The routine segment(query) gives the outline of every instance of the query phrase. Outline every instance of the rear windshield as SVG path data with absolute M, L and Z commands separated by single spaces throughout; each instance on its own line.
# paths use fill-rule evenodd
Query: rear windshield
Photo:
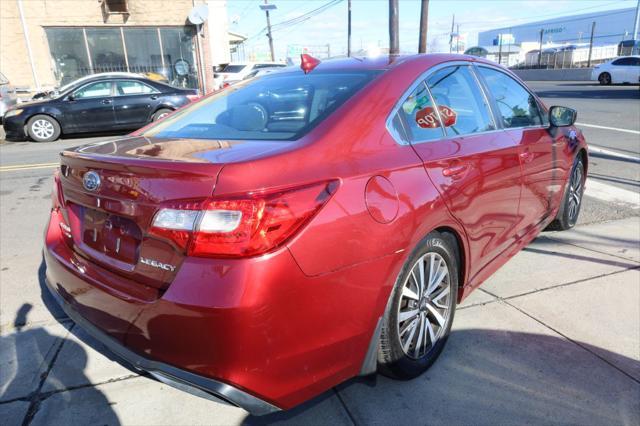
M 222 71 L 222 72 L 227 73 L 237 73 L 242 71 L 246 66 L 247 65 L 226 65 Z
M 235 140 L 294 140 L 303 136 L 374 78 L 380 72 L 367 70 L 352 72 L 347 71 L 303 74 L 302 72 L 269 74 L 259 79 L 250 80 L 228 88 L 189 107 L 182 110 L 147 130 L 143 135 L 164 138 L 226 139 Z

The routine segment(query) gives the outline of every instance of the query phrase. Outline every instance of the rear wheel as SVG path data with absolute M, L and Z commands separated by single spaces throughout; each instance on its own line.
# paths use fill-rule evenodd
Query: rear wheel
M 154 122 L 164 118 L 165 117 L 172 113 L 173 111 L 170 109 L 163 108 L 155 112 L 153 116 L 152 117 L 152 121 L 154 121 Z
M 378 357 L 379 370 L 385 375 L 399 379 L 411 379 L 417 377 L 430 367 L 440 354 L 447 340 L 453 319 L 455 309 L 458 284 L 458 266 L 454 243 L 448 235 L 433 232 L 423 240 L 404 266 L 395 285 L 387 307 L 382 327 Z
M 601 85 L 610 85 L 612 81 L 611 80 L 611 76 L 609 73 L 605 72 L 599 75 L 598 80 Z
M 574 161 L 571 171 L 570 177 L 560 209 L 556 218 L 545 230 L 567 230 L 574 227 L 579 217 L 586 179 L 583 160 L 579 154 Z
M 59 123 L 53 118 L 47 115 L 37 115 L 29 119 L 27 126 L 27 131 L 31 139 L 37 142 L 49 142 L 54 141 L 59 138 L 61 131 Z

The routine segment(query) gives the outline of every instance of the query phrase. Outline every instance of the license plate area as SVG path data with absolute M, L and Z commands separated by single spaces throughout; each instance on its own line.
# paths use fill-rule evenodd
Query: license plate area
M 114 259 L 133 265 L 137 263 L 139 254 L 139 249 L 142 239 L 142 233 L 137 224 L 130 219 L 85 207 L 83 209 L 82 240 L 84 244 L 96 251 Z

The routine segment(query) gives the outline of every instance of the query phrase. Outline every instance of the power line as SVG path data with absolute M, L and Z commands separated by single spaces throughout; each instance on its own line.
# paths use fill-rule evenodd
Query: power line
M 306 21 L 310 19 L 332 7 L 342 2 L 344 0 L 332 0 L 323 5 L 310 11 L 291 19 L 280 22 L 272 25 L 272 32 L 283 30 L 289 28 Z M 263 28 L 257 33 L 247 38 L 245 42 L 255 38 L 265 33 L 267 27 Z

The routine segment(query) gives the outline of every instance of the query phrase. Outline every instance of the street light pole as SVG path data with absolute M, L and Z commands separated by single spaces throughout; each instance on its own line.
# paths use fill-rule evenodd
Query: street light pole
M 426 53 L 427 38 L 428 22 L 428 18 L 429 0 L 421 0 L 421 13 L 420 22 L 419 45 L 419 53 Z
M 399 54 L 399 38 L 398 31 L 399 21 L 398 4 L 398 0 L 389 0 L 389 38 L 390 42 L 389 47 L 389 54 Z
M 351 31 L 351 21 L 352 23 L 351 16 L 352 18 L 351 11 L 351 0 L 348 0 L 348 30 L 347 51 L 347 56 L 350 57 L 351 55 Z
M 267 36 L 269 41 L 269 45 L 271 57 L 271 60 L 275 62 L 275 58 L 273 42 L 270 19 L 270 15 L 269 11 L 277 9 L 276 5 L 270 4 L 269 5 L 268 0 L 264 0 L 264 5 L 259 5 L 260 9 L 264 10 L 266 15 L 267 27 Z

